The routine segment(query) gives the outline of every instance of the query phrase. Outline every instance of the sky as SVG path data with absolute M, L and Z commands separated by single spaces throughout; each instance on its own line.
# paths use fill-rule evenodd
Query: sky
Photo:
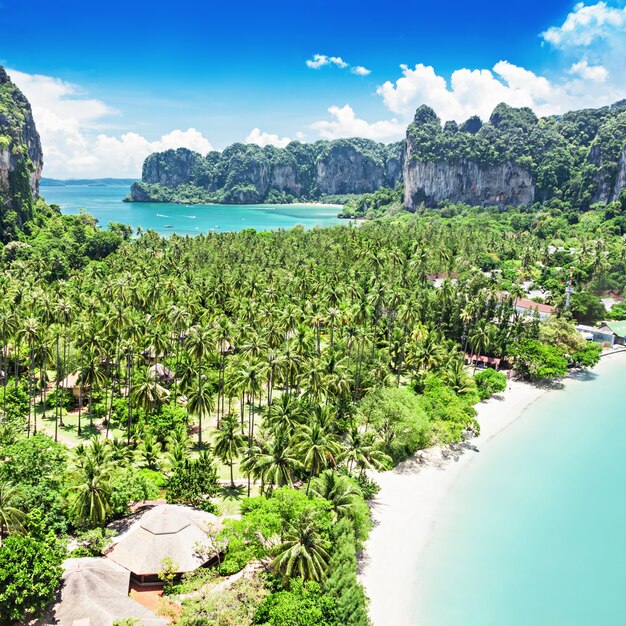
M 443 120 L 462 121 L 475 114 L 486 120 L 498 102 L 533 108 L 539 115 L 556 114 L 578 108 L 604 106 L 626 97 L 626 0 L 574 2 L 561 0 L 527 0 L 523 2 L 397 0 L 393 3 L 332 0 L 203 1 L 109 0 L 105 3 L 65 0 L 0 0 L 0 62 L 31 102 L 44 150 L 44 177 L 139 177 L 144 158 L 153 151 L 184 146 L 205 153 L 238 142 L 283 146 L 292 140 L 311 141 L 358 135 L 387 143 L 401 139 L 418 105 L 429 104 Z

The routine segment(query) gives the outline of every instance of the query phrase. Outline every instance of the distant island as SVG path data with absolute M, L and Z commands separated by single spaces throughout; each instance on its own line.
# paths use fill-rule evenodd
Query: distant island
M 64 186 L 124 186 L 131 185 L 136 182 L 136 179 L 120 178 L 108 178 L 86 179 L 59 179 L 42 177 L 40 183 L 41 186 L 55 187 Z

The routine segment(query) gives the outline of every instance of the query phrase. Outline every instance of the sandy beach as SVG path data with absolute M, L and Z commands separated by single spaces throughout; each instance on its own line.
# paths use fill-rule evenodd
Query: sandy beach
M 360 562 L 360 579 L 370 600 L 370 613 L 374 626 L 407 626 L 407 618 L 414 611 L 413 596 L 418 583 L 419 569 L 416 565 L 423 550 L 428 544 L 437 513 L 456 479 L 490 441 L 519 418 L 527 407 L 548 391 L 542 388 L 511 380 L 507 391 L 477 405 L 481 433 L 479 437 L 450 447 L 429 449 L 402 463 L 390 472 L 375 473 L 374 478 L 381 487 L 372 507 L 373 528 Z

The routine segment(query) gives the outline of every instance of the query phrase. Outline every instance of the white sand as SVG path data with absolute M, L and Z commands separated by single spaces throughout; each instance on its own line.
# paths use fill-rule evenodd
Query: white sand
M 521 382 L 511 381 L 507 391 L 477 406 L 481 435 L 463 444 L 444 449 L 436 448 L 425 451 L 401 464 L 390 472 L 378 473 L 374 476 L 381 488 L 374 502 L 372 513 L 374 525 L 360 563 L 360 579 L 370 600 L 370 613 L 374 626 L 408 626 L 414 609 L 414 593 L 417 588 L 418 566 L 420 555 L 430 540 L 431 532 L 439 509 L 454 482 L 469 464 L 473 462 L 481 448 L 521 416 L 525 409 L 546 391 Z

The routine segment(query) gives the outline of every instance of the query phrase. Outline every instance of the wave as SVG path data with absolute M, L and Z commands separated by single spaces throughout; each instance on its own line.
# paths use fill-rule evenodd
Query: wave
M 187 218 L 192 219 L 196 219 L 196 217 L 194 214 L 193 216 L 189 215 L 183 215 L 181 216 Z
M 157 217 L 170 218 L 170 216 L 163 214 L 157 213 L 156 215 Z

